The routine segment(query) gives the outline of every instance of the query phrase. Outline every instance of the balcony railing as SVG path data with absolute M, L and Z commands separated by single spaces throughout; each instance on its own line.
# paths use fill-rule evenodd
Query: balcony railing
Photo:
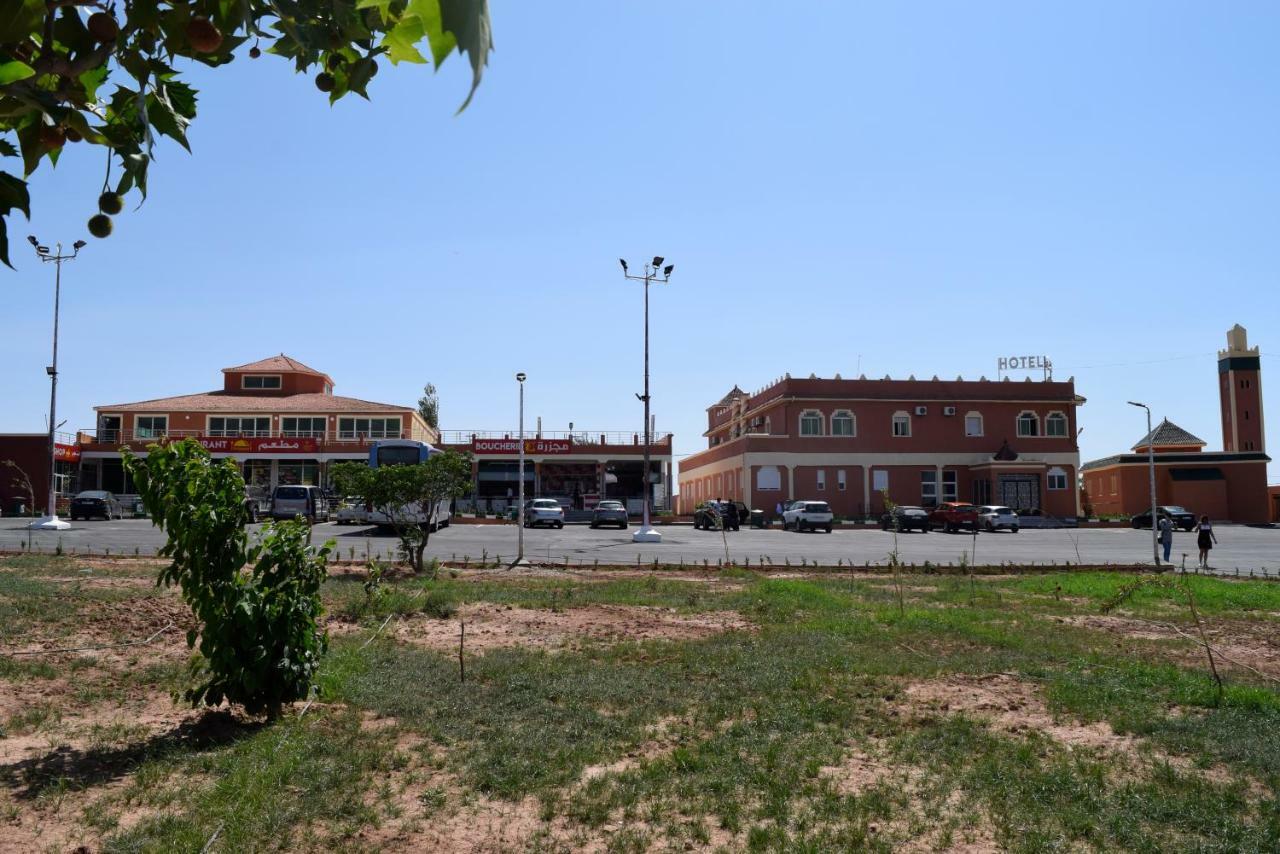
M 154 442 L 162 439 L 205 438 L 314 438 L 321 441 L 368 443 L 384 439 L 411 438 L 406 431 L 394 436 L 378 435 L 371 436 L 366 434 L 342 431 L 290 431 L 276 430 L 272 431 L 157 430 L 103 430 L 93 431 L 81 430 L 79 434 L 91 444 L 127 444 L 137 442 Z
M 525 429 L 525 439 L 570 439 L 574 444 L 591 445 L 608 445 L 629 446 L 642 445 L 644 438 L 643 432 L 627 431 L 578 430 L 572 431 L 540 431 Z M 476 439 L 516 439 L 520 436 L 517 430 L 505 431 L 459 430 L 457 431 L 441 431 L 440 443 L 447 445 L 469 445 Z M 672 433 L 652 433 L 651 444 L 670 444 Z

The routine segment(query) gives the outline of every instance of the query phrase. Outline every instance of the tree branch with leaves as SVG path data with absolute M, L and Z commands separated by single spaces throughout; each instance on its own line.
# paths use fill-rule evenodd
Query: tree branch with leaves
M 487 0 L 3 0 L 0 4 L 0 157 L 22 157 L 22 177 L 0 170 L 0 261 L 9 266 L 7 219 L 16 210 L 31 218 L 31 201 L 27 179 L 46 161 L 54 167 L 69 146 L 97 146 L 105 153 L 106 173 L 88 229 L 95 237 L 109 237 L 127 194 L 136 190 L 144 200 L 157 135 L 168 136 L 190 151 L 187 130 L 196 115 L 197 91 L 184 81 L 175 61 L 183 58 L 216 68 L 244 55 L 257 60 L 264 52 L 290 60 L 298 73 L 314 73 L 315 85 L 332 103 L 353 92 L 365 98 L 382 61 L 441 64 L 454 50 L 469 57 L 472 86 L 459 111 L 465 109 L 481 79 L 492 45 Z

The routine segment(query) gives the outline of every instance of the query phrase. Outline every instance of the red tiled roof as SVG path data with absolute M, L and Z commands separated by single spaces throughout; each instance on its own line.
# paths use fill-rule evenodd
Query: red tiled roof
M 210 392 L 112 405 L 96 406 L 94 410 L 102 412 L 167 412 L 180 411 L 203 412 L 294 412 L 317 413 L 342 412 L 412 412 L 412 407 L 366 401 L 353 398 L 315 393 L 305 393 L 283 396 L 269 396 L 233 394 L 219 390 Z
M 281 353 L 281 354 L 243 365 L 221 369 L 223 373 L 236 372 L 288 372 L 314 375 L 328 378 L 327 374 L 305 365 Z

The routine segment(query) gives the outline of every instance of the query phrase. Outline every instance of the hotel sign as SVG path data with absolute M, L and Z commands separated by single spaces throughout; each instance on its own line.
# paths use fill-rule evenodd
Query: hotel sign
M 524 443 L 525 454 L 538 455 L 567 454 L 572 453 L 572 439 L 526 439 Z M 520 439 L 473 439 L 472 448 L 473 453 L 477 455 L 518 454 L 520 449 Z
M 213 453 L 282 453 L 286 454 L 305 453 L 315 453 L 319 451 L 319 441 L 313 437 L 283 438 L 253 437 L 198 437 L 197 440 L 204 449 Z
M 1016 356 L 999 357 L 998 362 L 998 370 L 1003 371 L 1026 370 L 1043 370 L 1047 371 L 1052 369 L 1052 363 L 1048 357 L 1031 355 L 1021 356 Z

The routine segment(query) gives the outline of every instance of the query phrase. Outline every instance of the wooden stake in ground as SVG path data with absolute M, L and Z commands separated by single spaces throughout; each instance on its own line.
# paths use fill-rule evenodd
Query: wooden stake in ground
M 460 682 L 465 684 L 465 664 L 464 653 L 465 631 L 465 621 L 460 619 L 460 634 L 458 655 L 460 671 Z

